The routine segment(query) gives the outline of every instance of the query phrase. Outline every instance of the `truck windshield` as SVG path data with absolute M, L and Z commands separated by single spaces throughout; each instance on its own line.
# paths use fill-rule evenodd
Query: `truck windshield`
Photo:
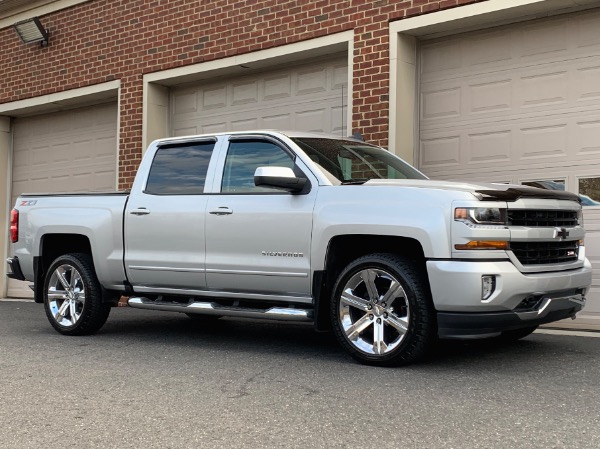
M 372 179 L 427 179 L 424 175 L 391 153 L 379 147 L 358 141 L 326 138 L 303 138 L 291 138 L 319 167 L 334 185 L 362 184 Z

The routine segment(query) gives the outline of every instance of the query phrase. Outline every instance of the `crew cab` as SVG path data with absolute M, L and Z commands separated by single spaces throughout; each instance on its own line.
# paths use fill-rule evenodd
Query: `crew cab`
M 390 152 L 362 141 L 321 134 L 294 132 L 254 131 L 171 138 L 153 142 L 145 154 L 130 192 L 73 194 L 21 194 L 11 215 L 10 231 L 15 254 L 7 260 L 9 277 L 33 282 L 35 301 L 43 304 L 50 323 L 60 333 L 72 336 L 98 332 L 121 297 L 126 296 L 130 307 L 181 312 L 200 320 L 240 317 L 312 322 L 317 330 L 332 330 L 343 348 L 359 362 L 376 365 L 402 365 L 421 359 L 436 338 L 523 338 L 541 324 L 572 317 L 582 309 L 591 280 L 591 266 L 586 257 L 579 197 L 570 193 L 515 185 L 462 183 L 432 180 Z

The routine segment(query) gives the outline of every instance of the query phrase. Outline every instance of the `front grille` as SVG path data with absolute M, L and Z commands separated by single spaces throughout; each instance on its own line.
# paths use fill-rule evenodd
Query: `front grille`
M 511 242 L 510 247 L 516 257 L 523 265 L 563 263 L 572 262 L 578 260 L 578 254 L 579 246 L 578 241 L 560 241 L 558 242 Z
M 577 215 L 578 215 L 577 211 L 563 210 L 540 210 L 518 209 L 510 209 L 507 211 L 508 225 L 515 226 L 540 227 L 572 227 L 578 225 Z

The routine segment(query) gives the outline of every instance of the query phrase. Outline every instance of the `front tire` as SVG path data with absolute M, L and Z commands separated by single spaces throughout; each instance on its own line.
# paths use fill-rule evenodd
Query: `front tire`
M 424 273 L 410 259 L 392 254 L 378 253 L 361 257 L 349 264 L 339 275 L 334 288 L 330 312 L 333 330 L 341 346 L 354 358 L 364 364 L 383 366 L 397 366 L 413 363 L 424 356 L 435 337 L 435 313 Z
M 53 327 L 60 333 L 66 335 L 88 335 L 97 332 L 105 323 L 109 315 L 111 306 L 102 301 L 102 289 L 96 276 L 91 256 L 83 253 L 73 253 L 60 256 L 50 266 L 46 274 L 44 284 L 44 306 L 47 317 Z

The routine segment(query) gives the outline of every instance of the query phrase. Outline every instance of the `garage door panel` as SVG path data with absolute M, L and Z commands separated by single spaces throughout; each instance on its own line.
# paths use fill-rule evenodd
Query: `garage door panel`
M 598 23 L 600 20 L 600 11 L 594 11 L 579 17 L 575 25 L 577 29 L 576 39 L 577 47 L 582 49 L 588 53 L 593 52 L 600 52 L 600 35 L 598 32 Z
M 423 135 L 421 139 L 420 153 L 420 167 L 432 170 L 438 169 L 444 172 L 453 168 L 458 168 L 462 159 L 461 154 L 460 135 L 446 135 L 433 133 L 429 135 Z
M 266 129 L 281 129 L 279 130 L 291 129 L 293 128 L 292 123 L 292 118 L 291 114 L 287 113 L 277 114 L 279 115 L 270 116 L 266 116 L 262 118 L 263 127 Z
M 565 52 L 573 45 L 575 40 L 572 32 L 569 34 L 567 29 L 574 21 L 566 18 L 562 19 L 539 22 L 524 25 L 516 29 L 514 34 L 519 35 L 521 41 L 520 50 L 518 53 L 521 58 L 525 58 L 533 56 L 551 53 Z
M 230 103 L 233 106 L 245 105 L 250 104 L 256 103 L 259 101 L 258 94 L 258 83 L 255 79 L 251 81 L 248 81 L 236 83 L 233 83 L 231 87 L 231 93 L 232 97 Z
M 579 120 L 576 123 L 578 130 L 575 137 L 576 141 L 575 146 L 578 155 L 595 158 L 600 157 L 600 116 L 596 117 L 590 117 Z
M 217 125 L 215 127 L 209 130 L 198 129 L 196 126 L 190 126 L 177 128 L 173 129 L 172 135 L 175 137 L 179 137 L 207 133 L 215 133 L 222 132 L 222 130 L 226 125 L 222 123 Z
M 264 78 L 264 93 L 262 99 L 263 101 L 268 100 L 274 100 L 286 98 L 290 98 L 292 95 L 292 78 L 290 74 L 282 74 Z
M 553 106 L 565 106 L 568 100 L 569 92 L 570 79 L 568 70 L 554 70 L 554 67 L 547 67 L 543 69 L 535 71 L 526 75 L 522 75 L 518 81 L 517 86 L 517 97 L 518 101 L 517 105 L 522 108 L 531 108 Z
M 464 39 L 461 46 L 457 49 L 458 55 L 454 54 L 453 56 L 459 56 L 463 59 L 461 66 L 478 67 L 510 61 L 513 57 L 512 35 L 503 31 L 493 30 L 479 34 L 478 39 Z M 459 66 L 454 66 L 456 70 Z
M 296 83 L 295 95 L 300 96 L 317 93 L 321 93 L 327 91 L 328 67 L 324 66 L 319 66 L 319 67 L 301 70 L 297 71 L 297 76 L 295 77 Z
M 447 87 L 441 86 L 436 90 L 422 92 L 421 99 L 421 119 L 424 125 L 429 121 L 433 121 L 441 119 L 457 118 L 461 118 L 461 86 L 453 86 Z
M 331 78 L 332 83 L 329 89 L 333 90 L 346 89 L 348 81 L 348 69 L 347 62 L 345 59 L 335 63 L 335 61 L 332 65 L 332 70 L 333 70 Z
M 30 192 L 46 192 L 101 191 L 116 189 L 117 129 L 117 104 L 111 103 L 38 116 L 16 119 L 13 128 L 13 138 L 12 205 L 20 194 Z M 9 280 L 8 289 L 9 296 L 20 297 L 31 297 L 32 293 L 25 282 Z
M 261 128 L 258 124 L 258 118 L 248 119 L 233 120 L 229 122 L 229 128 L 233 131 L 241 131 Z
M 347 55 L 336 55 L 331 57 L 310 63 L 280 68 L 267 72 L 230 79 L 173 89 L 171 98 L 172 124 L 172 134 L 178 136 L 199 133 L 206 133 L 263 128 L 272 129 L 296 129 L 310 131 L 341 131 L 342 127 L 346 127 L 347 63 Z
M 338 106 L 334 106 L 330 108 L 331 116 L 331 125 L 327 128 L 334 134 L 339 135 L 343 137 L 347 137 L 351 133 L 347 123 L 347 108 L 345 104 Z
M 173 93 L 171 102 L 173 109 L 174 114 L 196 113 L 197 109 L 197 99 L 194 91 L 190 91 L 189 89 L 185 89 L 175 93 Z
M 464 93 L 464 103 L 471 115 L 496 114 L 511 110 L 513 106 L 512 95 L 512 80 L 505 77 L 507 76 L 501 76 L 496 79 L 479 80 L 479 82 L 469 83 Z

